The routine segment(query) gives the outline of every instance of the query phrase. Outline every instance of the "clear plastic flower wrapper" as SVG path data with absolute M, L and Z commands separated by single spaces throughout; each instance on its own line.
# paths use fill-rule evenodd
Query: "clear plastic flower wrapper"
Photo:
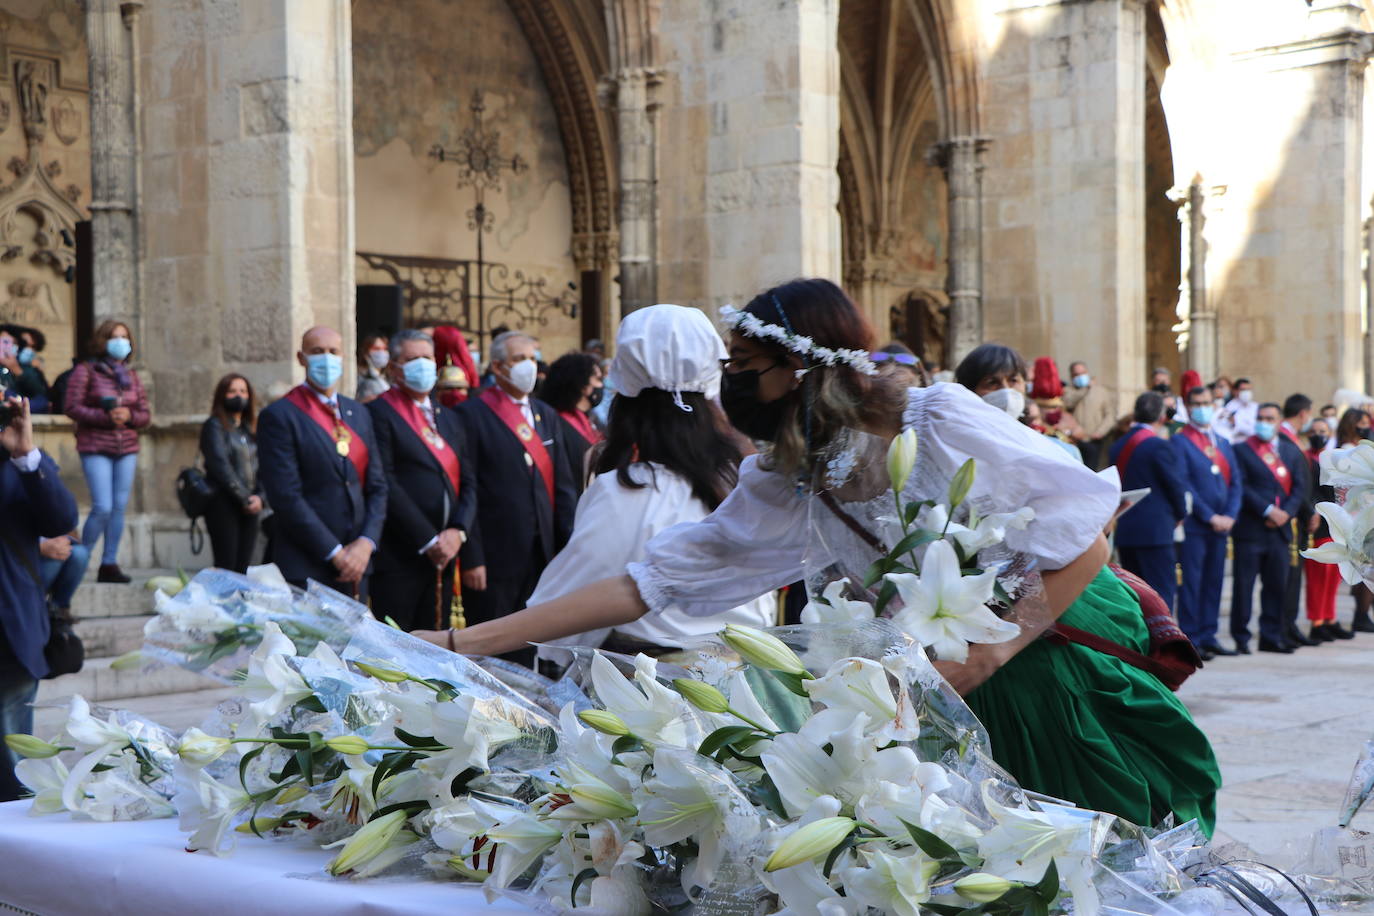
M 969 462 L 945 482 L 921 465 L 915 439 L 900 436 L 884 460 L 870 451 L 834 463 L 834 507 L 812 500 L 817 543 L 806 564 L 814 598 L 800 626 L 764 631 L 738 626 L 661 660 L 580 649 L 561 681 L 454 655 L 373 620 L 364 607 L 326 590 L 291 591 L 264 571 L 252 578 L 204 572 L 160 609 L 145 655 L 238 682 L 244 696 L 224 703 L 198 729 L 144 741 L 157 772 L 148 811 L 178 816 L 188 848 L 228 855 L 236 842 L 303 841 L 330 849 L 329 874 L 349 879 L 401 872 L 481 885 L 489 897 L 512 896 L 540 912 L 633 913 L 946 914 L 1246 912 L 1247 887 L 1274 900 L 1298 889 L 1261 868 L 1218 860 L 1195 823 L 1152 830 L 1023 791 L 992 759 L 986 730 L 932 664 L 928 651 L 947 661 L 1051 621 L 1032 561 L 1005 546 L 1006 533 L 1030 522 L 1028 513 L 997 504 Z M 114 773 L 143 759 L 117 720 L 90 720 L 74 700 L 69 745 L 11 736 L 33 781 L 35 812 L 78 810 L 85 798 L 53 774 L 77 761 L 92 774 Z M 1348 881 L 1319 887 L 1344 899 L 1363 891 Z

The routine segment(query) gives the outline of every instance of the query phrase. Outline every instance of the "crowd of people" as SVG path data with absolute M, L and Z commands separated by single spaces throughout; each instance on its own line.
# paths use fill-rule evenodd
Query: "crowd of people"
M 951 473 L 966 456 L 986 467 L 976 491 L 987 506 L 1036 511 L 1029 531 L 1008 533 L 1008 545 L 1037 558 L 1048 608 L 1068 630 L 1090 631 L 1139 655 L 1150 645 L 1140 610 L 1152 588 L 1204 659 L 1249 652 L 1254 583 L 1260 581 L 1259 650 L 1277 652 L 1354 636 L 1335 619 L 1335 568 L 1303 563 L 1297 552 L 1328 537 L 1312 507 L 1319 495 L 1314 462 L 1321 451 L 1369 436 L 1370 415 L 1356 408 L 1335 419 L 1298 393 L 1279 403 L 1257 400 L 1248 380 L 1183 378 L 1177 393 L 1161 368 L 1125 419 L 1082 361 L 1063 380 L 1052 359 L 1028 363 L 1013 348 L 984 343 L 951 370 L 926 364 L 899 342 L 876 348 L 869 325 L 843 291 L 825 280 L 803 280 L 767 290 L 729 320 L 728 351 L 713 323 L 699 310 L 663 305 L 635 311 L 622 322 L 613 361 L 597 341 L 545 364 L 539 339 L 519 330 L 494 334 L 483 371 L 462 329 L 442 324 L 365 337 L 350 355 L 337 328 L 316 327 L 303 334 L 296 357 L 306 380 L 264 404 L 247 376 L 231 372 L 216 383 L 199 444 L 212 496 L 204 513 L 215 565 L 235 571 L 270 561 L 296 586 L 316 582 L 368 603 L 375 614 L 454 651 L 489 654 L 556 671 L 571 644 L 663 656 L 730 621 L 761 626 L 802 615 L 813 527 L 844 515 L 816 513 L 805 494 L 824 495 L 838 444 L 861 432 L 883 443 L 904 429 L 916 429 L 924 452 Z M 135 345 L 128 325 L 113 320 L 98 327 L 88 353 L 53 387 L 22 384 L 39 341 L 22 329 L 0 328 L 0 360 L 12 415 L 0 443 L 0 505 L 26 519 L 0 561 L 0 704 L 0 732 L 22 731 L 43 661 L 46 615 L 24 608 L 65 608 L 98 544 L 100 582 L 128 581 L 115 558 L 149 404 L 132 363 Z M 972 646 L 967 662 L 937 664 L 989 728 L 998 759 L 1029 787 L 1151 824 L 1170 812 L 1211 824 L 1218 773 L 1207 741 L 1156 675 L 1086 644 L 1050 642 L 1029 627 L 1010 644 Z M 41 406 L 39 387 L 50 405 L 72 417 L 92 505 L 83 528 L 49 458 L 34 448 L 28 414 Z M 1217 640 L 1227 551 L 1234 555 L 1229 649 Z M 1369 591 L 1361 590 L 1354 631 L 1372 631 Z M 349 357 L 358 361 L 354 398 L 339 391 Z M 1063 747 L 1084 747 L 1083 767 L 1065 767 Z M 1295 625 L 1304 578 L 1310 629 Z M 0 768 L 0 799 L 19 790 Z M 1121 568 L 1107 566 L 1110 534 Z M 456 609 L 467 628 L 449 627 Z

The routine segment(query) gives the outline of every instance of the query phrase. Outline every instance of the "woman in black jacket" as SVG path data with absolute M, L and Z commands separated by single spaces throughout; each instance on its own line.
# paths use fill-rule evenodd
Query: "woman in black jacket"
M 251 563 L 264 504 L 258 477 L 258 463 L 255 436 L 255 406 L 253 388 L 244 376 L 231 372 L 216 384 L 211 413 L 201 430 L 200 449 L 205 459 L 205 475 L 216 491 L 205 516 L 216 567 L 243 573 Z

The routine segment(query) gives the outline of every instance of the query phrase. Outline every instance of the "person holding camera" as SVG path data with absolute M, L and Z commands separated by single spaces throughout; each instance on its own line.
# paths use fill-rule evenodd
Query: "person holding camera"
M 40 570 L 40 538 L 59 538 L 75 526 L 78 516 L 75 499 L 61 482 L 55 461 L 35 446 L 28 400 L 9 396 L 0 401 L 0 517 L 5 521 L 0 527 L 0 734 L 32 733 L 33 717 L 32 706 L 39 680 L 50 672 L 43 652 L 50 633 L 48 606 Z M 12 770 L 17 761 L 5 745 L 0 745 L 0 802 L 19 799 L 22 789 Z
M 204 458 L 206 479 L 216 488 L 204 515 L 211 543 L 215 566 L 243 574 L 251 564 L 265 505 L 258 476 L 255 397 L 251 384 L 241 374 L 229 373 L 219 380 L 214 391 L 211 413 L 203 425 L 200 436 L 200 450 Z
M 88 359 L 74 367 L 66 389 L 64 411 L 75 423 L 77 446 L 93 504 L 82 531 L 82 541 L 92 552 L 103 535 L 104 539 L 97 581 L 105 583 L 130 583 L 116 562 L 124 525 L 124 512 L 133 483 L 139 449 L 139 431 L 151 423 L 146 394 L 137 373 L 128 365 L 133 349 L 129 326 L 116 320 L 106 320 L 98 326 L 91 342 Z

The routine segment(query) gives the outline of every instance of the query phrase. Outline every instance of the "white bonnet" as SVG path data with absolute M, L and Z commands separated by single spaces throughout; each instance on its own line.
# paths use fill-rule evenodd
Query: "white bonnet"
M 619 328 L 615 352 L 607 383 L 620 395 L 634 397 L 648 387 L 675 393 L 674 399 L 683 410 L 679 392 L 698 392 L 713 400 L 719 394 L 721 361 L 728 357 L 721 337 L 707 316 L 699 309 L 669 304 L 658 304 L 633 311 L 623 319 Z

